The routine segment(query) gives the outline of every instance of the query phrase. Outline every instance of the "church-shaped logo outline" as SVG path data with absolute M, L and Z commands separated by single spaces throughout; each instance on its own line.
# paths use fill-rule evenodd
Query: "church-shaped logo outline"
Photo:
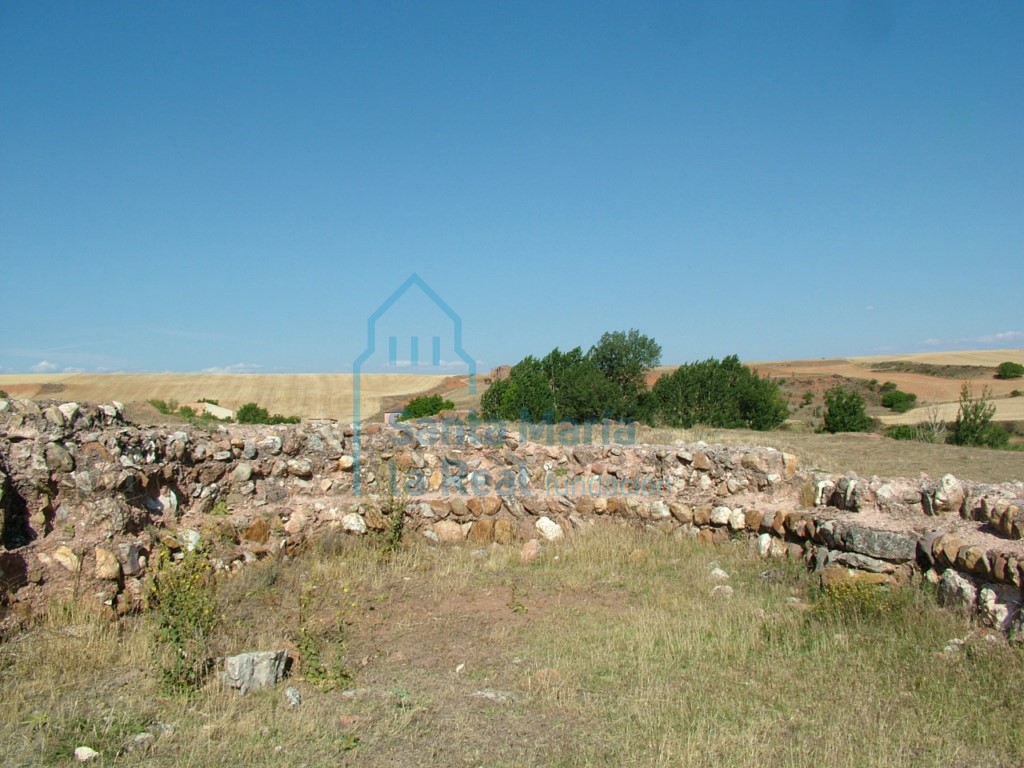
M 373 356 L 377 349 L 376 326 L 383 316 L 404 297 L 411 288 L 418 287 L 428 299 L 452 321 L 452 340 L 455 352 L 468 368 L 468 392 L 475 395 L 477 369 L 476 360 L 466 352 L 462 345 L 462 319 L 415 271 L 367 318 L 367 347 L 353 362 L 353 494 L 359 497 L 361 489 L 361 382 L 362 366 Z M 439 337 L 434 337 L 434 353 L 432 362 L 435 366 L 439 364 Z M 396 353 L 392 336 L 390 354 L 392 364 Z M 419 339 L 413 334 L 412 339 Z

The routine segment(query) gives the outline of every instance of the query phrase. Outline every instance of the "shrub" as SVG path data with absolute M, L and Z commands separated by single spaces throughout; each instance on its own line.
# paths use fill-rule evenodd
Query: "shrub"
M 995 414 L 995 405 L 991 403 L 991 394 L 989 389 L 985 386 L 980 397 L 975 398 L 969 385 L 965 383 L 961 390 L 959 411 L 949 436 L 949 443 L 966 446 L 986 446 L 996 448 L 1005 448 L 1009 442 L 1009 433 L 1000 425 L 992 421 Z
M 323 627 L 318 630 L 312 626 L 311 618 L 321 612 L 318 584 L 304 579 L 299 594 L 299 610 L 296 643 L 302 665 L 302 676 L 309 683 L 323 690 L 330 690 L 347 685 L 352 680 L 345 667 L 340 628 Z M 330 658 L 324 659 L 330 653 Z
M 301 419 L 295 416 L 291 416 L 287 417 L 279 414 L 270 414 L 267 409 L 260 407 L 256 402 L 250 402 L 241 406 L 236 413 L 236 421 L 240 424 L 295 424 L 300 423 Z
M 1015 379 L 1024 377 L 1024 365 L 1014 362 L 1008 361 L 1000 364 L 997 369 L 996 378 L 1005 379 Z
M 814 397 L 814 393 L 811 391 L 807 391 L 803 394 L 802 401 L 803 405 L 810 405 L 813 401 Z
M 1021 390 L 1013 389 L 1009 394 L 1010 397 L 1020 397 L 1022 394 Z
M 157 662 L 161 669 L 163 686 L 168 693 L 190 695 L 199 687 L 211 669 L 209 649 L 210 637 L 219 621 L 215 584 L 211 564 L 199 548 L 187 553 L 180 562 L 174 563 L 167 548 L 162 548 L 153 567 L 149 598 L 150 604 L 156 608 L 158 655 Z
M 879 388 L 879 392 L 884 393 L 892 392 L 897 390 L 897 386 L 894 382 L 886 381 Z
M 886 436 L 898 440 L 918 440 L 920 436 L 917 428 L 910 425 L 898 425 L 890 427 L 886 431 Z
M 404 420 L 432 416 L 437 414 L 444 410 L 449 410 L 455 407 L 454 402 L 443 398 L 439 395 L 417 397 L 410 401 L 404 408 L 400 420 Z
M 882 397 L 881 402 L 882 406 L 889 408 L 898 413 L 903 413 L 911 409 L 916 402 L 917 398 L 916 394 L 908 393 L 897 389 L 886 392 Z
M 1 389 L 0 390 L 0 399 L 6 399 L 9 397 L 7 392 Z
M 813 616 L 820 619 L 845 622 L 886 617 L 898 618 L 903 616 L 912 596 L 905 591 L 893 591 L 884 586 L 861 583 L 853 581 L 837 584 L 822 590 L 818 595 L 813 607 Z
M 865 403 L 863 397 L 858 393 L 838 385 L 829 389 L 825 395 L 826 408 L 823 427 L 824 431 L 832 433 L 841 432 L 863 432 L 871 430 L 872 422 L 865 412 Z
M 714 358 L 681 366 L 674 373 L 664 375 L 657 381 L 652 391 L 655 418 L 659 423 L 673 427 L 692 428 L 696 423 L 718 428 L 749 428 L 757 430 L 768 430 L 780 426 L 788 415 L 788 407 L 775 382 L 759 376 L 748 367 L 741 364 L 737 356 L 731 355 L 720 361 Z

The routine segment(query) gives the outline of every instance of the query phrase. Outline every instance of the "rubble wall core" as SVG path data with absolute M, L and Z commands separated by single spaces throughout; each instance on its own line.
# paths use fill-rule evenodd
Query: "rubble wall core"
M 991 626 L 1014 632 L 1019 619 L 1024 579 L 1024 483 L 977 484 L 946 475 L 938 480 L 831 475 L 802 467 L 798 457 L 772 448 L 675 443 L 671 445 L 635 444 L 630 425 L 494 425 L 435 421 L 355 427 L 327 421 L 271 426 L 223 425 L 210 430 L 185 426 L 144 427 L 126 422 L 121 403 L 91 404 L 4 399 L 0 405 L 0 628 L 9 627 L 53 600 L 82 600 L 114 615 L 142 610 L 148 561 L 160 546 L 178 555 L 200 545 L 219 569 L 233 570 L 263 558 L 293 553 L 326 534 L 360 536 L 387 529 L 395 508 L 404 514 L 404 532 L 443 545 L 466 541 L 483 546 L 561 539 L 602 519 L 713 543 L 741 537 L 755 541 L 760 556 L 798 558 L 819 572 L 823 582 L 909 583 L 924 578 L 938 584 L 940 600 L 967 610 Z

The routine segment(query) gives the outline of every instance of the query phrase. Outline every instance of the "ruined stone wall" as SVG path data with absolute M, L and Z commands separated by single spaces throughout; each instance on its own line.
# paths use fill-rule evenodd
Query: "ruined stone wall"
M 942 598 L 976 612 L 988 623 L 1009 629 L 1015 620 L 1024 570 L 1019 514 L 1024 484 L 980 485 L 945 477 L 938 481 L 825 475 L 801 469 L 798 458 L 770 448 L 698 445 L 635 445 L 633 430 L 618 424 L 515 429 L 430 422 L 417 426 L 367 425 L 357 436 L 352 427 L 326 422 L 276 426 L 229 425 L 209 432 L 189 427 L 142 427 L 125 422 L 121 405 L 0 400 L 0 507 L 2 514 L 0 561 L 5 623 L 16 621 L 49 600 L 83 600 L 111 612 L 124 613 L 142 608 L 147 561 L 160 546 L 179 554 L 200 545 L 222 569 L 231 570 L 264 557 L 286 555 L 325 535 L 363 535 L 388 528 L 387 510 L 395 506 L 404 511 L 406 533 L 444 544 L 468 541 L 476 546 L 555 541 L 604 519 L 712 542 L 742 537 L 755 541 L 762 556 L 801 558 L 827 581 L 905 582 L 924 577 L 939 583 Z

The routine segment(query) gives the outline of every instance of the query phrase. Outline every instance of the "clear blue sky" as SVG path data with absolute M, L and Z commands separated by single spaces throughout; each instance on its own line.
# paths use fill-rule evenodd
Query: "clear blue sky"
M 0 369 L 347 371 L 366 343 L 366 317 L 413 271 L 419 274 L 462 316 L 465 347 L 485 368 L 560 346 L 591 345 L 604 331 L 636 328 L 660 341 L 666 364 L 733 353 L 750 360 L 1024 345 L 1024 3 L 903 2 L 323 2 L 7 2 L 0 5 Z

